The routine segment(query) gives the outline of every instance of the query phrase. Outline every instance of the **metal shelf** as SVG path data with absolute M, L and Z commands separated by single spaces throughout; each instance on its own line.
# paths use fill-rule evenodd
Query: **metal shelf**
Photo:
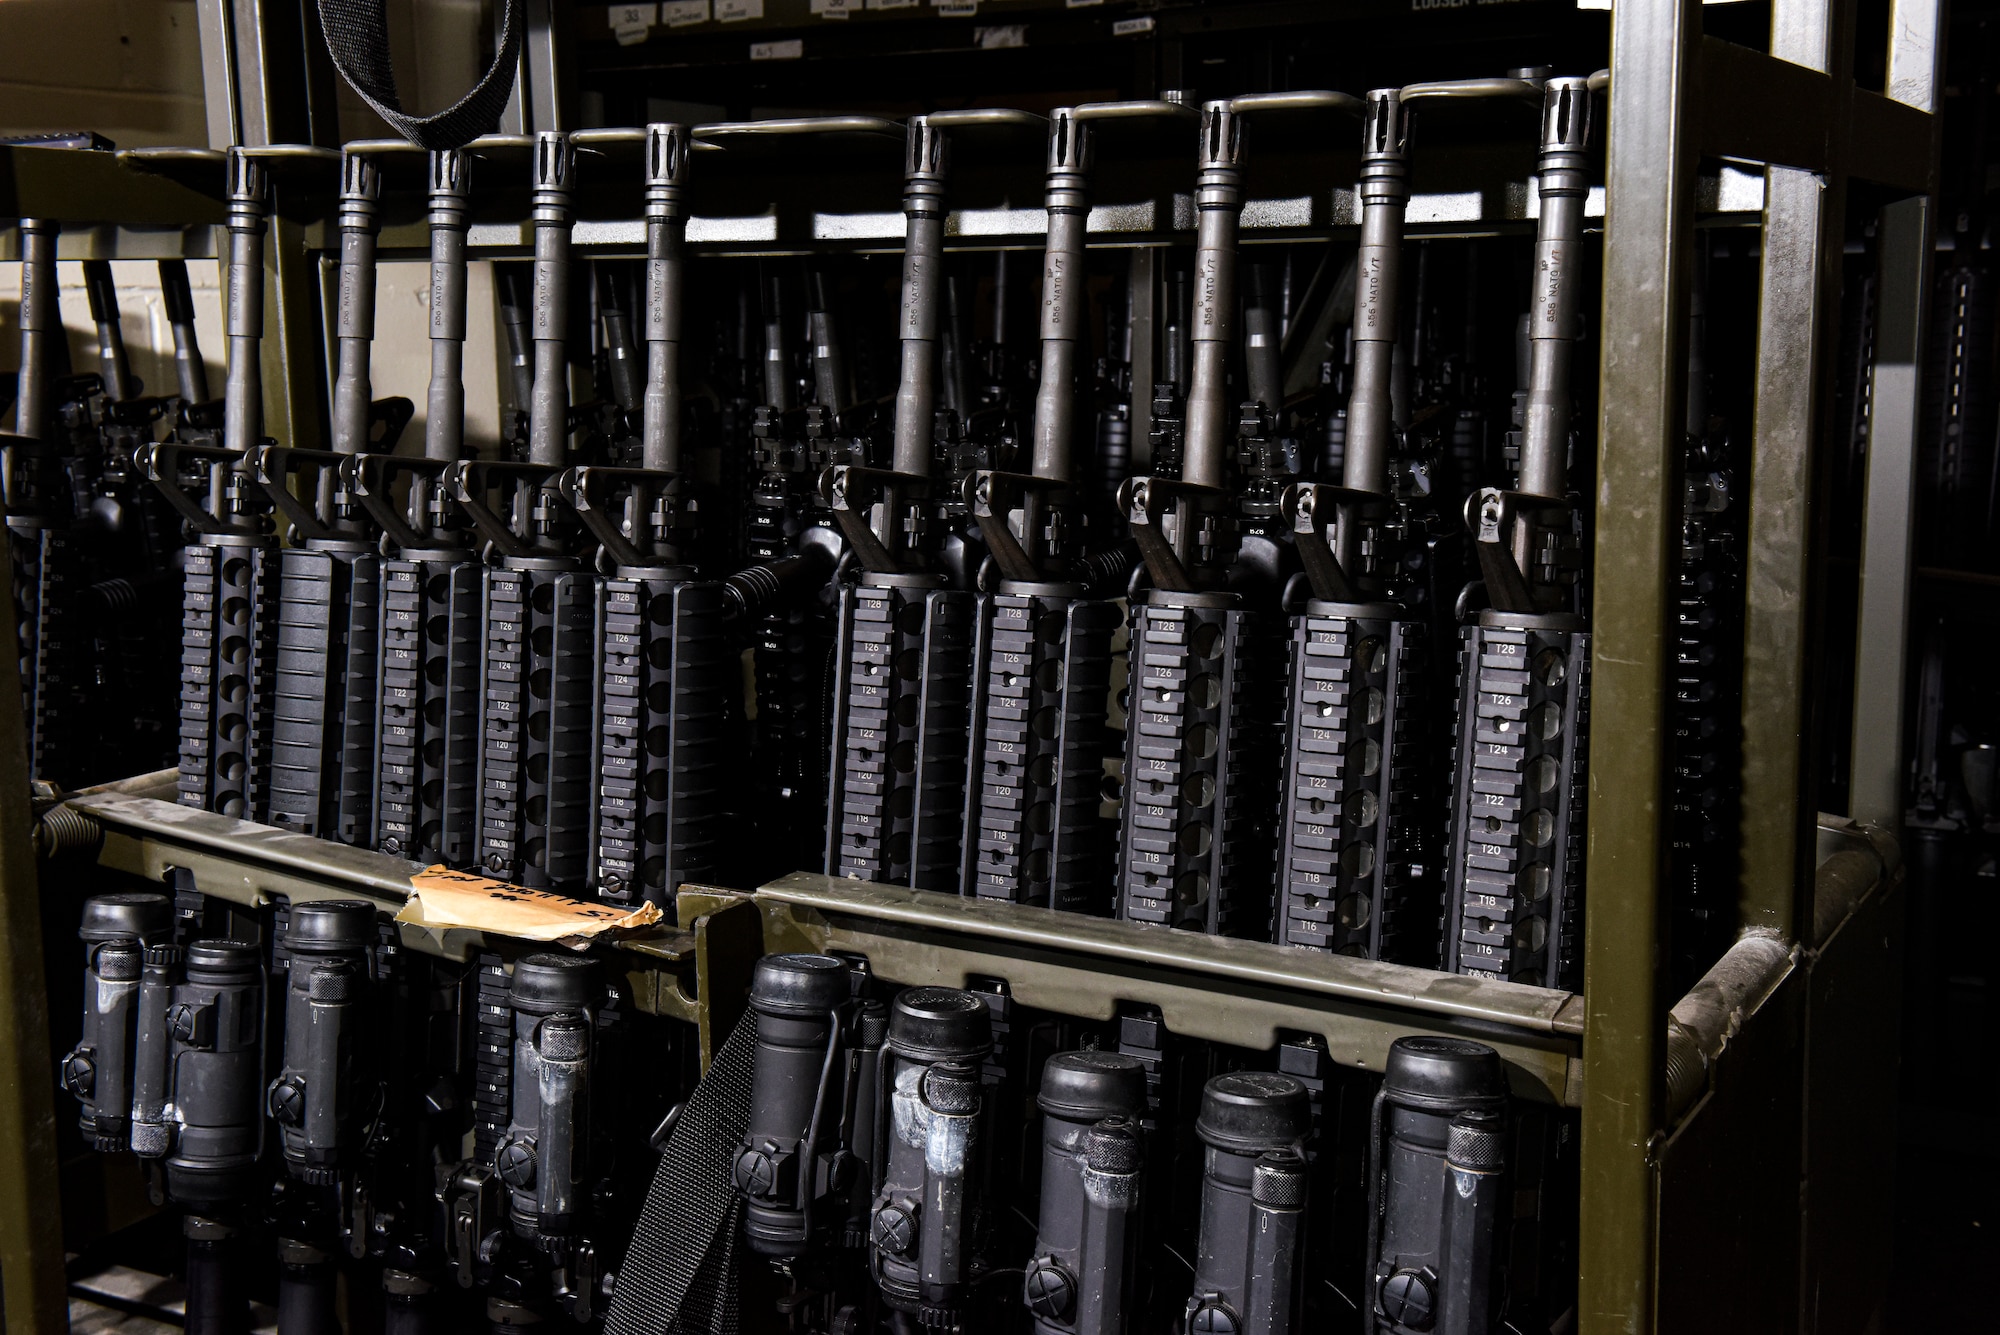
M 1005 979 L 1016 1002 L 1082 1018 L 1109 1021 L 1123 1002 L 1156 1006 L 1174 1034 L 1262 1050 L 1274 1048 L 1283 1029 L 1322 1035 L 1335 1062 L 1379 1072 L 1395 1038 L 1419 1032 L 1475 1037 L 1501 1051 L 1518 1095 L 1576 1107 L 1581 1097 L 1582 998 L 1568 993 L 1137 923 L 800 873 L 763 886 L 757 892 L 770 947 L 865 954 L 875 974 L 895 983 L 961 986 L 973 976 Z
M 167 770 L 78 794 L 69 803 L 104 832 L 96 860 L 103 867 L 158 883 L 176 869 L 188 873 L 203 893 L 250 910 L 263 909 L 280 896 L 290 902 L 335 898 L 366 899 L 392 917 L 408 900 L 412 876 L 426 869 L 420 863 L 190 808 L 161 797 L 174 791 L 174 771 Z M 751 966 L 763 951 L 760 921 L 746 896 L 708 893 L 681 901 L 679 925 L 663 925 L 592 948 L 623 969 L 626 996 L 638 1012 L 700 1025 L 703 1063 L 727 1032 L 742 1008 Z M 405 947 L 460 962 L 482 951 L 495 951 L 510 959 L 548 946 L 475 931 L 399 925 Z

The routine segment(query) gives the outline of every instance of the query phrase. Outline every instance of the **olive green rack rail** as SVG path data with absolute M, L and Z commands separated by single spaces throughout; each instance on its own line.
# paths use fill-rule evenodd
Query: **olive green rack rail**
M 278 896 L 292 904 L 327 898 L 364 899 L 392 918 L 411 896 L 412 880 L 427 864 L 198 810 L 175 803 L 175 771 L 166 770 L 74 795 L 65 804 L 94 827 L 97 865 L 157 884 L 184 873 L 203 894 L 245 909 L 267 908 Z M 602 952 L 619 960 L 618 979 L 626 1001 L 636 1012 L 697 1024 L 704 1067 L 744 1007 L 751 966 L 763 952 L 761 923 L 742 898 L 706 896 L 682 902 L 679 920 L 621 935 Z M 475 930 L 401 923 L 398 930 L 404 947 L 459 962 L 492 950 L 509 959 L 545 947 Z

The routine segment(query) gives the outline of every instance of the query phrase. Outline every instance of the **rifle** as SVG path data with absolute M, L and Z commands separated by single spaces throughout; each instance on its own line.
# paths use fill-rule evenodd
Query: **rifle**
M 900 334 L 903 347 L 891 470 L 840 464 L 825 471 L 819 485 L 863 570 L 855 584 L 842 588 L 835 667 L 834 758 L 828 802 L 826 872 L 950 893 L 959 889 L 974 601 L 945 568 L 947 517 L 932 471 L 939 283 L 948 163 L 948 130 L 956 126 L 1042 124 L 1040 118 L 1013 111 L 962 111 L 912 118 L 907 124 L 904 181 L 906 228 Z
M 86 427 L 93 439 L 88 454 L 71 462 L 80 511 L 91 527 L 95 560 L 89 564 L 94 663 L 88 679 L 95 730 L 88 761 L 108 773 L 147 773 L 171 761 L 176 720 L 176 693 L 172 677 L 161 666 L 174 657 L 179 622 L 170 616 L 168 592 L 179 580 L 172 563 L 179 536 L 170 509 L 134 466 L 136 450 L 153 441 L 155 423 L 176 414 L 177 400 L 144 394 L 144 385 L 130 373 L 109 261 L 83 261 L 86 295 L 99 340 L 101 396 Z M 186 296 L 185 264 L 162 261 L 163 290 L 172 320 L 177 299 Z M 177 264 L 180 289 L 174 292 L 165 275 Z
M 1236 235 L 1242 207 L 1243 116 L 1249 112 L 1311 108 L 1359 109 L 1360 103 L 1346 94 L 1302 91 L 1211 102 L 1203 106 L 1198 155 L 1197 293 L 1187 394 L 1185 448 L 1178 477 L 1132 477 L 1119 498 L 1154 586 L 1134 601 L 1118 896 L 1118 917 L 1227 935 L 1266 932 L 1270 875 L 1262 850 L 1277 804 L 1267 752 L 1272 728 L 1259 716 L 1262 678 L 1272 670 L 1267 618 L 1254 601 L 1276 603 L 1278 590 L 1257 587 L 1272 571 L 1237 562 L 1243 521 L 1242 500 L 1225 478 L 1226 366 L 1236 329 Z
M 1093 120 L 1194 116 L 1190 108 L 1164 101 L 1059 108 L 1050 117 L 1046 189 L 1048 222 L 1041 321 L 1042 363 L 1034 422 L 1031 472 L 1025 475 L 988 468 L 974 472 L 960 487 L 971 514 L 979 525 L 997 580 L 977 601 L 972 659 L 975 670 L 960 886 L 965 894 L 1077 911 L 1107 912 L 1111 906 L 1104 892 L 1111 841 L 1098 811 L 1104 758 L 1111 744 L 1108 726 L 1112 638 L 1121 616 L 1114 602 L 1089 598 L 1079 575 L 1089 534 L 1074 446 L 1079 353 L 1087 352 L 1085 231 Z
M 1192 313 L 1192 274 L 1177 255 L 1170 263 L 1164 285 L 1159 374 L 1154 383 L 1150 411 L 1149 446 L 1151 454 L 1151 476 L 1172 479 L 1180 477 L 1187 432 L 1187 394 L 1191 384 L 1189 321 Z
M 1735 838 L 1740 806 L 1741 726 L 1738 713 L 1743 665 L 1743 508 L 1735 496 L 1742 456 L 1723 416 L 1712 414 L 1707 357 L 1711 265 L 1705 239 L 1697 243 L 1690 298 L 1688 402 L 1675 634 L 1676 676 L 1669 721 L 1672 749 L 1670 803 L 1675 915 L 1671 937 L 1678 981 L 1690 989 L 1734 940 L 1738 858 Z
M 379 539 L 352 487 L 346 460 L 364 452 L 390 453 L 414 409 L 406 398 L 371 403 L 369 375 L 374 322 L 376 232 L 381 183 L 379 168 L 365 152 L 352 147 L 343 154 L 340 214 L 341 253 L 337 310 L 338 362 L 332 401 L 333 448 L 329 452 L 268 445 L 256 452 L 256 478 L 300 542 L 280 553 L 273 749 L 268 818 L 271 824 L 349 844 L 374 846 L 381 581 Z
M 1580 557 L 1566 475 L 1570 443 L 1570 361 L 1578 333 L 1576 264 L 1588 184 L 1586 154 L 1592 117 L 1587 78 L 1550 78 L 1544 86 L 1533 314 L 1530 327 L 1530 382 L 1523 408 L 1516 490 L 1482 489 L 1467 506 L 1467 520 L 1492 606 L 1463 631 L 1451 819 L 1448 839 L 1445 968 L 1451 971 L 1572 989 L 1580 968 L 1589 634 L 1575 603 Z
M 476 863 L 483 873 L 541 888 L 581 891 L 588 877 L 596 654 L 596 582 L 574 554 L 575 516 L 559 488 L 569 437 L 566 337 L 575 148 L 561 132 L 542 132 L 534 144 L 534 375 L 526 462 L 460 460 L 445 473 L 455 499 L 500 559 L 484 571 L 484 665 L 478 781 L 481 809 L 475 844 Z
M 789 377 L 767 369 L 790 365 L 782 319 L 766 318 L 766 402 L 753 410 L 751 423 L 758 476 L 747 497 L 748 553 L 756 563 L 726 578 L 723 589 L 732 618 L 752 624 L 757 713 L 751 738 L 751 772 L 756 776 L 753 806 L 759 846 L 772 849 L 772 864 L 786 869 L 806 864 L 824 848 L 822 775 L 827 772 L 828 667 L 836 629 L 826 585 L 848 551 L 846 543 L 815 483 L 821 473 L 838 463 L 871 463 L 848 401 L 841 349 L 822 272 L 812 274 L 807 318 L 815 402 L 792 408 Z M 770 283 L 774 316 L 781 296 L 775 276 Z
M 381 631 L 373 825 L 379 850 L 423 861 L 463 865 L 473 860 L 479 738 L 481 569 L 473 554 L 468 521 L 453 497 L 447 478 L 464 449 L 463 347 L 466 334 L 466 234 L 469 222 L 471 157 L 467 150 L 445 150 L 428 157 L 431 258 L 430 329 L 431 361 L 424 453 L 410 460 L 379 452 L 357 453 L 344 460 L 345 482 L 383 533 L 387 555 L 381 563 Z
M 60 314 L 55 255 L 59 225 L 48 220 L 22 219 L 19 224 L 21 243 L 20 368 L 16 381 L 14 431 L 0 440 L 4 456 L 4 502 L 15 582 L 16 620 L 22 631 L 22 679 L 31 775 L 81 777 L 75 767 L 87 763 L 86 741 L 92 728 L 92 702 L 85 683 L 90 667 L 90 632 L 80 595 L 89 582 L 85 545 L 75 525 L 75 500 L 65 462 L 66 444 L 57 400 L 75 400 L 80 408 L 97 387 L 96 378 L 69 378 L 58 387 L 54 367 L 68 362 Z
M 469 1102 L 462 1093 L 468 1030 L 462 1019 L 468 972 L 460 966 L 402 948 L 392 922 L 380 921 L 374 953 L 377 995 L 388 1041 L 380 1061 L 381 1108 L 368 1130 L 349 1190 L 342 1222 L 349 1256 L 377 1265 L 385 1335 L 429 1335 L 447 1328 L 448 1306 L 443 1292 L 448 1230 L 437 1194 L 438 1167 L 457 1159 L 469 1124 Z
M 681 882 L 712 876 L 720 856 L 727 703 L 735 666 L 723 624 L 725 601 L 720 584 L 700 581 L 686 551 L 692 509 L 682 468 L 681 323 L 684 288 L 685 189 L 692 144 L 684 126 L 660 123 L 645 130 L 647 268 L 645 333 L 647 352 L 640 468 L 579 467 L 562 474 L 558 485 L 612 572 L 598 587 L 596 660 L 600 666 L 597 795 L 591 807 L 594 835 L 589 880 L 601 898 L 619 903 L 667 903 Z
M 263 316 L 263 250 L 269 212 L 267 173 L 263 162 L 240 148 L 228 151 L 228 250 L 224 260 L 228 346 L 221 443 L 191 434 L 140 448 L 135 462 L 194 533 L 184 557 L 178 800 L 183 804 L 248 820 L 259 820 L 266 814 L 277 654 L 276 609 L 278 562 L 262 493 L 248 471 L 262 436 L 262 390 L 259 363 Z
M 530 307 L 529 284 L 523 282 L 525 266 L 518 263 L 495 264 L 496 301 L 507 347 L 507 377 L 510 411 L 506 413 L 503 433 L 504 457 L 515 462 L 527 462 L 530 409 L 534 396 L 535 366 L 534 341 L 530 333 Z
M 1433 561 L 1423 498 L 1399 493 L 1392 479 L 1397 457 L 1407 449 L 1397 383 L 1404 211 L 1408 200 L 1410 106 L 1426 98 L 1539 97 L 1537 84 L 1512 79 L 1464 81 L 1375 90 L 1367 94 L 1358 198 L 1362 214 L 1351 343 L 1352 370 L 1342 438 L 1341 481 L 1295 483 L 1282 502 L 1312 596 L 1293 620 L 1285 735 L 1287 757 L 1274 936 L 1278 942 L 1409 963 L 1433 963 L 1438 956 L 1430 935 L 1437 890 L 1423 870 L 1438 839 L 1425 814 L 1441 805 L 1424 761 L 1434 739 L 1428 727 L 1430 618 L 1439 604 L 1425 576 Z
M 969 340 L 968 277 L 963 271 L 946 275 L 946 318 L 939 348 L 944 405 L 935 412 L 932 424 L 933 475 L 938 481 L 939 513 L 946 530 L 938 546 L 938 562 L 959 586 L 983 585 L 991 576 L 987 530 L 978 520 L 965 486 L 976 471 L 1013 472 L 1021 433 L 1017 387 L 1010 373 L 1005 341 L 1008 269 L 1004 250 L 996 256 L 993 337 Z

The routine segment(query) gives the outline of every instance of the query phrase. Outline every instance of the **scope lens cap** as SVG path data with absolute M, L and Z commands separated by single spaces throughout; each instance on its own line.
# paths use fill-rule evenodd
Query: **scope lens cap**
M 220 981 L 226 977 L 254 977 L 261 969 L 263 957 L 261 947 L 255 942 L 224 939 L 209 939 L 191 942 L 185 951 L 184 964 L 190 976 L 201 975 L 208 981 Z
M 1045 1062 L 1037 1102 L 1043 1113 L 1073 1121 L 1094 1122 L 1113 1116 L 1137 1117 L 1146 1110 L 1145 1066 L 1136 1057 L 1116 1052 L 1082 1050 L 1055 1054 Z
M 1443 1111 L 1506 1105 L 1509 1088 L 1499 1055 L 1492 1047 L 1470 1040 L 1434 1035 L 1400 1037 L 1392 1045 L 1385 1063 L 1383 1092 L 1390 1100 L 1415 1107 Z
M 777 1017 L 823 1018 L 848 1001 L 851 991 L 848 969 L 844 961 L 825 955 L 799 953 L 765 955 L 754 966 L 749 1003 L 756 1012 Z
M 990 1017 L 984 997 L 958 988 L 917 987 L 904 989 L 893 1001 L 886 1044 L 896 1053 L 915 1060 L 930 1062 L 985 1056 L 991 1045 Z
M 95 943 L 121 939 L 143 940 L 168 935 L 172 926 L 172 904 L 165 895 L 151 892 L 129 892 L 93 896 L 85 900 L 78 935 L 83 941 Z
M 292 952 L 314 953 L 364 949 L 376 942 L 377 909 L 372 902 L 355 899 L 334 899 L 295 903 L 290 907 L 285 936 L 286 947 Z
M 597 992 L 598 974 L 596 962 L 588 957 L 543 952 L 525 956 L 515 963 L 510 998 L 514 1009 L 533 1014 L 547 1014 L 588 1009 Z
M 1305 1086 L 1293 1077 L 1276 1072 L 1242 1071 L 1213 1076 L 1205 1085 L 1196 1131 L 1206 1145 L 1238 1153 L 1257 1154 L 1294 1147 L 1307 1134 L 1310 1124 L 1310 1104 Z

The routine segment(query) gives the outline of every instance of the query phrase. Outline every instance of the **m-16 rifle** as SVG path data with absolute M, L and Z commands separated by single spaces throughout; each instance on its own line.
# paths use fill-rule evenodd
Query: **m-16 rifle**
M 1132 355 L 1136 276 L 1128 273 L 1117 280 L 1114 299 L 1106 304 L 1106 355 L 1096 359 L 1090 403 L 1093 410 L 1094 445 L 1088 478 L 1093 491 L 1088 512 L 1095 528 L 1109 532 L 1122 530 L 1116 505 L 1117 491 L 1131 472 L 1133 455 L 1133 378 Z
M 826 865 L 827 873 L 947 892 L 959 890 L 974 600 L 945 567 L 944 505 L 933 478 L 933 428 L 937 387 L 937 339 L 949 130 L 962 126 L 1043 126 L 1042 119 L 1023 112 L 979 110 L 912 118 L 907 124 L 904 172 L 906 229 L 900 333 L 902 356 L 891 470 L 837 464 L 824 473 L 819 485 L 863 569 L 857 583 L 842 589 L 835 663 L 834 756 L 828 805 Z
M 90 713 L 96 722 L 88 762 L 102 775 L 149 772 L 171 762 L 177 728 L 177 685 L 169 668 L 179 637 L 178 618 L 171 613 L 180 573 L 172 567 L 180 546 L 179 526 L 166 502 L 134 466 L 137 449 L 153 442 L 157 422 L 175 420 L 206 397 L 206 377 L 195 346 L 184 261 L 160 261 L 162 291 L 176 343 L 177 371 L 188 360 L 201 379 L 179 386 L 179 396 L 153 396 L 130 370 L 110 261 L 90 260 L 82 264 L 90 313 L 98 331 L 101 393 L 89 429 L 94 438 L 87 459 L 75 459 L 72 487 L 95 540 L 90 602 L 95 659 L 87 684 L 95 697 Z
M 1181 475 L 1187 429 L 1187 396 L 1191 386 L 1191 359 L 1190 324 L 1193 298 L 1192 275 L 1184 263 L 1170 262 L 1163 286 L 1164 307 L 1161 320 L 1158 374 L 1154 382 L 1149 421 L 1150 476 L 1173 479 Z
M 759 846 L 771 848 L 773 866 L 804 866 L 822 855 L 828 668 L 836 625 L 826 587 L 848 546 L 815 484 L 826 468 L 842 463 L 870 464 L 866 439 L 855 434 L 838 339 L 822 273 L 813 273 L 807 318 L 815 402 L 792 406 L 784 321 L 767 318 L 766 400 L 751 416 L 757 475 L 748 497 L 747 551 L 756 563 L 723 581 L 730 614 L 752 625 L 757 712 L 751 739 L 754 814 Z M 778 281 L 772 279 L 772 303 L 778 305 Z
M 362 144 L 343 152 L 339 223 L 341 241 L 336 322 L 338 365 L 332 396 L 332 450 L 307 450 L 279 445 L 260 448 L 255 461 L 257 479 L 299 542 L 279 553 L 278 642 L 268 819 L 273 825 L 350 844 L 374 845 L 382 587 L 378 536 L 350 482 L 346 460 L 363 452 L 391 452 L 414 410 L 408 399 L 370 400 L 370 358 L 373 339 L 380 168 Z
M 1243 119 L 1250 112 L 1313 108 L 1360 109 L 1357 99 L 1333 92 L 1294 92 L 1211 102 L 1203 106 L 1198 155 L 1196 289 L 1184 456 L 1178 477 L 1129 478 L 1119 497 L 1154 586 L 1133 603 L 1120 862 L 1117 875 L 1119 917 L 1233 936 L 1267 931 L 1269 872 L 1263 841 L 1277 803 L 1266 761 L 1274 730 L 1259 715 L 1263 680 L 1271 671 L 1264 601 L 1276 606 L 1279 590 L 1257 588 L 1272 571 L 1235 567 L 1243 519 L 1238 495 L 1227 486 L 1227 364 L 1236 329 L 1236 235 L 1242 208 Z M 1249 591 L 1230 588 L 1240 574 Z
M 1434 963 L 1435 883 L 1425 871 L 1438 838 L 1425 814 L 1440 805 L 1434 779 L 1423 768 L 1430 741 L 1430 590 L 1411 588 L 1411 574 L 1429 561 L 1421 499 L 1399 494 L 1392 475 L 1400 444 L 1395 377 L 1399 330 L 1404 211 L 1409 197 L 1409 108 L 1425 98 L 1507 97 L 1540 100 L 1537 83 L 1503 78 L 1374 90 L 1366 98 L 1358 200 L 1362 214 L 1351 338 L 1352 371 L 1339 482 L 1300 482 L 1283 499 L 1312 596 L 1294 616 L 1285 732 L 1286 756 L 1274 941 L 1409 963 Z
M 193 434 L 139 448 L 136 463 L 195 534 L 184 555 L 178 799 L 180 803 L 244 819 L 259 820 L 266 814 L 277 654 L 276 611 L 278 561 L 263 493 L 250 470 L 264 430 L 260 358 L 263 318 L 263 249 L 270 208 L 266 162 L 242 148 L 228 153 L 228 250 L 224 261 L 228 352 L 220 444 Z
M 1545 82 L 1538 180 L 1540 201 L 1530 334 L 1530 380 L 1522 416 L 1517 490 L 1483 489 L 1468 506 L 1467 518 L 1491 607 L 1464 631 L 1447 876 L 1445 968 L 1558 988 L 1575 985 L 1580 964 L 1589 636 L 1577 603 L 1580 556 L 1566 476 L 1570 443 L 1572 349 L 1579 335 L 1577 290 L 1592 111 L 1588 79 L 1564 76 Z
M 510 410 L 503 415 L 503 457 L 514 462 L 525 462 L 528 457 L 528 439 L 535 378 L 534 338 L 531 333 L 531 265 L 515 262 L 494 265 L 496 303 L 505 338 L 507 359 L 506 380 Z
M 964 486 L 974 472 L 986 470 L 1015 471 L 1023 421 L 1023 390 L 1007 352 L 1005 333 L 1009 271 L 1007 251 L 995 255 L 992 337 L 975 339 L 969 330 L 974 276 L 963 269 L 945 274 L 945 315 L 939 347 L 941 404 L 932 423 L 933 468 L 944 532 L 938 544 L 938 562 L 959 585 L 980 585 L 991 577 L 985 530 L 977 521 Z
M 576 518 L 559 488 L 569 440 L 567 330 L 574 149 L 567 135 L 543 131 L 533 143 L 534 301 L 534 375 L 527 462 L 460 460 L 445 473 L 454 498 L 499 560 L 484 572 L 484 636 L 478 792 L 481 803 L 473 856 L 481 872 L 540 888 L 582 891 L 588 876 L 596 653 L 596 582 L 575 554 Z
M 603 438 L 607 456 L 602 462 L 619 467 L 641 466 L 643 398 L 647 374 L 634 324 L 635 301 L 626 265 L 608 262 L 592 262 L 596 327 L 602 339 L 592 376 L 598 392 L 597 433 Z M 585 142 L 602 142 L 601 132 L 585 132 Z
M 1740 698 L 1743 667 L 1743 507 L 1736 496 L 1742 456 L 1725 417 L 1712 414 L 1707 346 L 1711 261 L 1706 238 L 1698 240 L 1690 289 L 1688 399 L 1675 633 L 1676 675 L 1669 720 L 1672 742 L 1671 820 L 1675 918 L 1671 935 L 1677 982 L 1691 988 L 1730 945 L 1735 933 L 1741 758 Z
M 598 588 L 596 656 L 600 669 L 597 793 L 591 815 L 594 837 L 588 880 L 604 900 L 665 903 L 682 881 L 712 875 L 721 841 L 727 707 L 733 661 L 723 623 L 725 603 L 720 584 L 698 581 L 687 547 L 693 503 L 682 466 L 681 321 L 684 284 L 685 189 L 692 144 L 684 126 L 660 123 L 644 130 L 647 248 L 645 313 L 646 369 L 639 468 L 579 467 L 561 476 L 559 486 L 611 571 Z M 586 145 L 630 132 L 582 132 L 575 141 Z
M 431 271 L 429 318 L 431 361 L 423 455 L 410 459 L 379 452 L 355 453 L 344 462 L 345 482 L 383 533 L 387 555 L 381 563 L 380 675 L 375 740 L 374 841 L 381 852 L 462 866 L 472 861 L 480 800 L 478 785 L 482 570 L 473 551 L 470 526 L 451 491 L 448 475 L 463 453 L 465 402 L 463 377 L 467 275 L 465 251 L 474 149 L 433 152 L 428 158 Z
M 18 222 L 21 248 L 20 358 L 12 433 L 0 440 L 4 455 L 4 505 L 15 580 L 15 616 L 21 631 L 19 650 L 31 775 L 83 779 L 72 767 L 87 761 L 91 698 L 85 682 L 90 669 L 90 633 L 81 596 L 88 583 L 84 544 L 76 528 L 76 506 L 56 400 L 55 367 L 67 361 L 56 272 L 57 222 L 24 218 Z M 95 377 L 74 383 L 73 393 L 84 394 L 97 387 Z
M 376 1060 L 381 1076 L 379 1113 L 368 1123 L 345 1201 L 341 1229 L 348 1255 L 378 1269 L 383 1335 L 435 1335 L 451 1328 L 445 1291 L 447 1229 L 437 1191 L 438 1168 L 460 1157 L 471 1110 L 463 1088 L 471 1029 L 461 1015 L 471 995 L 465 967 L 403 948 L 393 923 L 381 921 L 374 951 L 376 1001 L 386 1039 Z
M 1088 345 L 1085 258 L 1086 191 L 1093 153 L 1091 123 L 1106 119 L 1197 118 L 1192 109 L 1171 101 L 1094 104 L 1051 113 L 1046 183 L 1048 224 L 1043 277 L 1041 370 L 1028 475 L 982 468 L 962 483 L 963 498 L 980 528 L 997 581 L 979 597 L 972 661 L 975 673 L 961 881 L 962 893 L 1076 911 L 1108 912 L 1112 905 L 1104 892 L 1111 831 L 1099 817 L 1100 786 L 1107 747 L 1112 638 L 1121 616 L 1114 602 L 1090 598 L 1084 579 L 1088 502 L 1076 462 L 1076 383 Z
M 1233 465 L 1239 488 L 1242 521 L 1237 560 L 1259 568 L 1263 580 L 1282 583 L 1294 568 L 1287 542 L 1289 526 L 1282 515 L 1284 494 L 1303 468 L 1299 440 L 1293 432 L 1284 394 L 1281 351 L 1284 310 L 1274 265 L 1261 263 L 1246 266 L 1242 315 L 1245 397 L 1237 409 Z

